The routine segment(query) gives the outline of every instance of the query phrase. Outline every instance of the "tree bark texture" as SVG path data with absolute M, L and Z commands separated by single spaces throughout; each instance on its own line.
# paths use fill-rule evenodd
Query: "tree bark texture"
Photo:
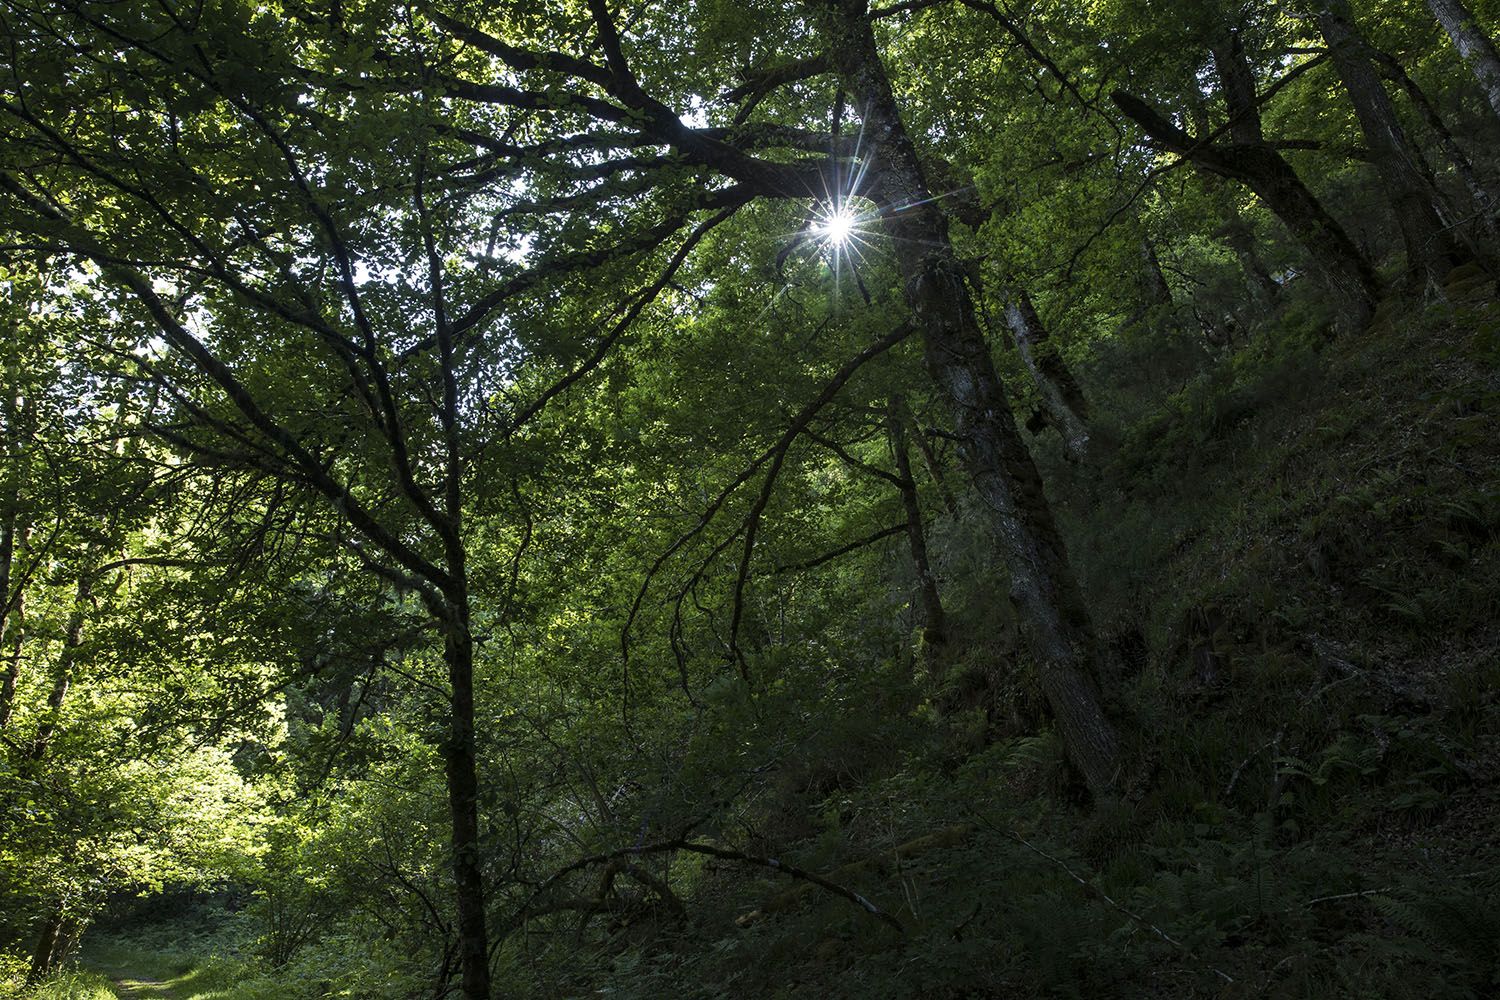
M 1023 289 L 1017 291 L 1005 307 L 1006 316 L 1020 356 L 1035 384 L 1047 419 L 1061 436 L 1067 457 L 1074 462 L 1087 461 L 1090 437 L 1087 421 L 1087 402 L 1071 372 L 1053 345 L 1028 293 Z
M 978 498 L 1000 543 L 999 556 L 1010 572 L 1011 592 L 1041 685 L 1071 761 L 1096 796 L 1110 796 L 1119 768 L 1117 734 L 1104 712 L 1093 676 L 1098 656 L 1096 639 L 1035 467 L 1021 437 L 977 318 L 963 268 L 949 241 L 947 218 L 934 200 L 905 127 L 861 0 L 821 0 L 817 5 L 829 52 L 864 118 L 865 136 L 875 161 L 870 195 L 882 209 L 884 230 L 894 244 L 909 306 L 923 341 L 926 368 L 952 408 L 955 433 Z
M 1492 39 L 1478 24 L 1471 13 L 1460 0 L 1427 0 L 1428 6 L 1478 80 L 1487 101 L 1500 124 L 1500 56 Z
M 1439 213 L 1440 196 L 1426 175 L 1420 152 L 1412 145 L 1396 115 L 1394 104 L 1386 93 L 1368 46 L 1358 33 L 1345 0 L 1322 0 L 1318 12 L 1318 26 L 1331 51 L 1332 59 L 1356 113 L 1363 134 L 1393 210 L 1405 246 L 1408 271 L 1423 274 L 1437 284 L 1465 255 Z

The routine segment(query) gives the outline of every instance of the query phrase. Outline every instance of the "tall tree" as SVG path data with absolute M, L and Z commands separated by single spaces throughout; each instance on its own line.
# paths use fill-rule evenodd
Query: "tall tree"
M 1491 37 L 1480 25 L 1461 0 L 1427 0 L 1428 6 L 1474 74 L 1496 119 L 1500 124 L 1500 56 Z
M 1465 187 L 1473 214 L 1477 216 L 1478 250 L 1481 255 L 1494 252 L 1492 248 L 1500 244 L 1500 227 L 1495 216 L 1497 200 L 1486 181 L 1480 176 L 1472 161 L 1450 129 L 1436 106 L 1399 61 L 1388 53 L 1370 50 L 1381 71 L 1404 91 L 1433 136 L 1447 161 L 1452 165 Z
M 996 532 L 1038 677 L 1073 763 L 1097 795 L 1111 794 L 1120 766 L 1117 736 L 1102 707 L 1097 688 L 1098 647 L 1089 618 L 1035 468 L 1016 427 L 1008 395 L 996 372 L 964 276 L 948 236 L 948 223 L 925 179 L 918 154 L 906 129 L 862 2 L 855 0 L 826 0 L 815 5 L 824 44 L 862 115 L 875 178 L 868 193 L 881 209 L 886 232 L 904 251 L 898 257 L 906 298 L 923 337 L 925 361 L 932 379 L 946 395 L 970 479 Z
M 1442 198 L 1422 168 L 1421 154 L 1410 141 L 1383 86 L 1369 47 L 1357 30 L 1345 0 L 1320 0 L 1317 12 L 1319 28 L 1328 45 L 1334 63 L 1356 113 L 1371 156 L 1391 204 L 1405 245 L 1408 271 L 1423 274 L 1438 284 L 1464 255 L 1451 228 L 1443 222 L 1437 207 Z
M 1370 262 L 1282 155 L 1265 137 L 1259 107 L 1264 95 L 1258 96 L 1239 32 L 1216 24 L 1211 32 L 1213 61 L 1227 113 L 1231 142 L 1216 141 L 1216 135 L 1191 135 L 1141 99 L 1120 89 L 1110 94 L 1116 105 L 1160 147 L 1178 154 L 1206 171 L 1242 182 L 1256 193 L 1306 249 L 1310 258 L 1327 276 L 1346 306 L 1348 325 L 1359 327 L 1371 316 L 1380 289 Z M 1289 72 L 1271 88 L 1278 88 L 1310 65 L 1305 63 Z

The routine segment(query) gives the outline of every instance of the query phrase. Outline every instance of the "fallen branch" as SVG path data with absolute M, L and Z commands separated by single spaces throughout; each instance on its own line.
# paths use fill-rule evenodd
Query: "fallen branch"
M 754 855 L 705 843 L 677 839 L 630 847 L 579 859 L 546 879 L 519 912 L 514 923 L 519 923 L 531 914 L 548 910 L 539 900 L 545 891 L 567 874 L 600 864 L 614 864 L 622 859 L 651 854 L 679 851 L 698 854 L 770 869 L 808 883 L 847 900 L 866 912 L 904 934 L 906 929 L 895 917 L 882 910 L 862 895 L 830 880 L 775 858 Z
M 886 866 L 932 849 L 953 846 L 965 840 L 974 830 L 973 824 L 961 823 L 907 842 L 889 850 L 843 866 L 829 873 L 828 879 L 845 878 L 871 868 Z M 750 926 L 769 914 L 788 909 L 810 893 L 810 885 L 802 885 L 781 893 L 766 902 L 759 908 L 736 918 L 736 924 L 741 927 Z M 813 884 L 824 884 L 815 877 L 807 880 Z

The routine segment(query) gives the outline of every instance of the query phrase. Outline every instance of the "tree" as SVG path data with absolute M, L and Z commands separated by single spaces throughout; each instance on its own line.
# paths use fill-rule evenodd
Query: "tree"
M 124 4 L 0 0 L 12 60 L 0 95 L 0 253 L 13 289 L 0 351 L 0 735 L 5 736 L 7 805 L 39 802 L 7 856 L 27 873 L 5 919 L 43 970 L 111 887 L 134 884 L 121 844 L 143 835 L 146 879 L 206 880 L 205 858 L 174 871 L 166 849 L 201 824 L 166 807 L 183 782 L 204 781 L 214 803 L 277 814 L 264 865 L 245 860 L 269 957 L 294 963 L 316 926 L 380 927 L 382 962 L 471 1000 L 503 991 L 498 971 L 524 962 L 530 922 L 602 935 L 598 919 L 678 922 L 692 905 L 681 877 L 692 859 L 779 872 L 840 897 L 886 925 L 901 921 L 837 879 L 780 862 L 786 834 L 756 814 L 784 792 L 790 813 L 839 792 L 857 767 L 817 771 L 844 743 L 901 747 L 903 733 L 953 753 L 1029 730 L 1050 713 L 1067 764 L 1096 804 L 1123 794 L 1113 651 L 1135 649 L 1147 566 L 1123 575 L 1102 555 L 1100 520 L 1138 503 L 1157 453 L 1191 448 L 1206 465 L 1268 397 L 1274 376 L 1318 377 L 1316 328 L 1328 304 L 1296 276 L 1299 258 L 1325 273 L 1347 324 L 1368 320 L 1401 229 L 1413 264 L 1457 260 L 1423 164 L 1375 67 L 1411 97 L 1461 173 L 1463 152 L 1414 81 L 1437 66 L 1392 43 L 1389 23 L 1366 18 L 1372 37 L 1402 58 L 1384 58 L 1356 34 L 1343 6 L 1323 8 L 1327 50 L 1284 8 L 1154 0 L 1011 6 L 986 1 L 702 0 L 687 6 L 444 2 Z M 1016 397 L 1040 401 L 1064 453 L 1045 440 L 1033 456 Z M 1369 202 L 1372 163 L 1397 209 L 1396 227 Z M 191 742 L 212 748 L 181 773 L 164 763 Z M 984 704 L 946 694 L 983 677 Z
M 1014 337 L 1017 350 L 1036 384 L 1046 418 L 1058 431 L 1063 440 L 1065 451 L 1073 461 L 1081 461 L 1087 458 L 1090 436 L 1086 421 L 1087 403 L 1075 379 L 1059 355 L 1028 293 L 1022 288 L 1005 307 L 1006 318 Z
M 1347 4 L 1341 0 L 1322 0 L 1317 13 L 1318 24 L 1352 104 L 1391 204 L 1406 248 L 1407 266 L 1411 272 L 1421 271 L 1436 285 L 1463 256 L 1451 229 L 1439 216 L 1440 196 L 1430 180 L 1430 172 L 1421 169 L 1422 155 L 1411 143 L 1397 117 L 1393 103 L 1384 90 L 1368 46 L 1355 27 Z
M 8 421 L 7 485 L 10 501 L 25 512 L 7 594 L 12 609 L 25 605 L 25 629 L 14 622 L 7 636 L 7 668 L 0 742 L 0 863 L 10 875 L 0 893 L 0 940 L 24 942 L 29 980 L 37 982 L 69 954 L 83 930 L 113 892 L 149 889 L 165 881 L 210 882 L 230 870 L 229 857 L 240 852 L 257 804 L 224 747 L 195 748 L 199 734 L 178 715 L 165 734 L 149 721 L 153 711 L 166 716 L 185 675 L 207 688 L 209 676 L 228 674 L 230 657 L 222 647 L 211 671 L 194 658 L 189 645 L 164 642 L 167 625 L 148 626 L 158 605 L 163 578 L 179 574 L 192 562 L 152 530 L 174 520 L 174 479 L 143 441 L 138 424 L 150 398 L 138 385 L 103 380 L 85 366 L 56 364 L 66 351 L 108 354 L 121 348 L 107 317 L 85 308 L 79 317 L 57 307 L 57 299 L 81 293 L 69 276 L 14 269 L 6 277 L 10 289 L 27 293 L 8 300 L 7 389 L 12 401 L 7 417 L 23 411 L 27 420 Z
M 1195 136 L 1168 120 L 1146 102 L 1120 89 L 1110 95 L 1124 114 L 1138 124 L 1154 143 L 1213 173 L 1245 183 L 1290 230 L 1339 293 L 1348 311 L 1347 324 L 1359 328 L 1371 315 L 1380 290 L 1370 263 L 1276 148 L 1265 140 L 1259 107 L 1265 98 L 1314 64 L 1307 62 L 1291 70 L 1258 96 L 1239 32 L 1216 24 L 1213 44 L 1213 62 L 1227 111 L 1228 125 L 1212 134 Z M 1218 132 L 1228 130 L 1231 143 L 1215 142 Z
M 1460 0 L 1427 0 L 1427 5 L 1479 82 L 1485 97 L 1496 118 L 1500 120 L 1500 55 L 1491 39 Z
M 861 110 L 875 166 L 869 194 L 882 212 L 888 234 L 899 245 L 924 249 L 899 255 L 906 297 L 924 338 L 924 355 L 931 378 L 946 393 L 970 478 L 1005 547 L 1000 556 L 1011 576 L 1011 596 L 1020 610 L 1040 681 L 1074 764 L 1096 794 L 1108 795 L 1119 768 L 1117 738 L 1103 711 L 1096 688 L 1096 640 L 1034 466 L 1016 428 L 1008 397 L 995 371 L 959 264 L 948 238 L 948 222 L 936 205 L 902 118 L 862 6 L 847 1 L 821 4 L 822 39 Z

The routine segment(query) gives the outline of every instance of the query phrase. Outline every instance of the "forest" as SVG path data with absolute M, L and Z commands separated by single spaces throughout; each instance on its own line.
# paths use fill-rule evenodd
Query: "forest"
M 0 997 L 28 1000 L 549 1000 L 553 998 L 1476 998 L 1500 996 L 1500 60 L 1500 0 L 0 0 Z

